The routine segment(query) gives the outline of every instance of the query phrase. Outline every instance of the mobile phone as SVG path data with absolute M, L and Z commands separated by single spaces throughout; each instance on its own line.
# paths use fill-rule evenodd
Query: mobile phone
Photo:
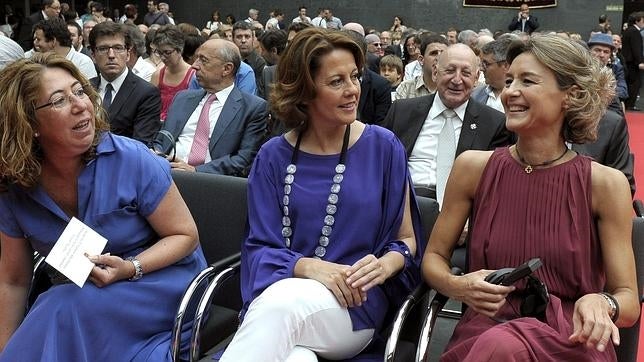
M 484 280 L 490 283 L 501 285 L 508 286 L 513 284 L 519 280 L 529 275 L 535 271 L 542 266 L 541 258 L 533 258 L 518 267 L 514 268 L 506 268 L 500 269 L 488 275 Z

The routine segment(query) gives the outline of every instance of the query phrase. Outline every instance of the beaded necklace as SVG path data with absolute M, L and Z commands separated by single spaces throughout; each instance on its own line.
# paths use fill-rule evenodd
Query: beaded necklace
M 320 259 L 326 255 L 326 249 L 329 244 L 329 237 L 332 232 L 335 220 L 334 216 L 337 211 L 337 206 L 339 199 L 339 193 L 344 176 L 343 175 L 346 168 L 345 161 L 350 135 L 350 125 L 347 125 L 345 131 L 339 161 L 335 168 L 335 174 L 332 179 L 333 183 L 330 189 L 330 193 L 327 199 L 326 213 L 320 235 L 318 245 L 314 251 L 315 258 Z M 303 132 L 299 132 L 290 163 L 286 169 L 286 175 L 284 179 L 284 185 L 282 225 L 282 234 L 287 248 L 291 248 L 291 239 L 294 225 L 291 224 L 289 205 L 290 205 L 290 196 L 297 169 L 296 165 L 300 147 Z
M 529 164 L 522 156 L 519 152 L 518 147 L 519 146 L 515 145 L 515 151 L 521 163 L 525 165 L 524 171 L 527 175 L 528 174 L 532 173 L 534 167 L 542 167 L 550 165 L 557 161 L 561 159 L 567 154 L 568 150 L 566 146 L 564 151 L 561 155 L 554 159 L 537 164 L 533 165 Z

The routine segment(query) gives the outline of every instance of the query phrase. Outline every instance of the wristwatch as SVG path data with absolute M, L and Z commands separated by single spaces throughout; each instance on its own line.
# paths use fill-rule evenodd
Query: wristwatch
M 142 278 L 143 274 L 143 270 L 140 261 L 133 256 L 129 256 L 126 260 L 131 261 L 134 266 L 135 270 L 135 274 L 130 278 L 129 277 L 129 281 L 135 281 Z

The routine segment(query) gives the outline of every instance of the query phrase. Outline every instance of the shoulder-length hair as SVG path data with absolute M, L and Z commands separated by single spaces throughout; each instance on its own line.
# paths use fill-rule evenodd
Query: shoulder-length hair
M 51 52 L 42 54 L 36 53 L 32 58 L 18 60 L 0 71 L 0 104 L 4 105 L 0 109 L 0 192 L 6 191 L 10 184 L 16 184 L 29 189 L 39 183 L 43 158 L 43 152 L 34 136 L 38 123 L 35 109 L 41 85 L 41 76 L 44 69 L 58 68 L 66 71 L 79 81 L 93 104 L 95 116 L 95 133 L 93 141 L 90 147 L 83 156 L 85 162 L 95 157 L 96 148 L 102 133 L 109 130 L 109 125 L 104 111 L 100 105 L 98 94 L 74 64 L 64 58 Z
M 517 56 L 526 52 L 534 55 L 538 61 L 551 70 L 555 75 L 559 89 L 565 91 L 577 86 L 569 94 L 568 107 L 565 111 L 563 130 L 563 135 L 566 141 L 573 143 L 583 143 L 592 142 L 597 139 L 597 125 L 615 95 L 615 79 L 610 68 L 602 66 L 590 53 L 587 48 L 575 41 L 563 38 L 553 34 L 532 35 L 526 42 L 516 41 L 510 45 L 507 55 L 507 62 L 512 63 Z
M 343 49 L 352 53 L 359 72 L 362 73 L 364 64 L 364 56 L 360 47 L 350 36 L 341 31 L 316 28 L 306 28 L 298 33 L 293 40 L 287 47 L 277 67 L 275 87 L 270 97 L 271 109 L 278 119 L 282 120 L 287 128 L 294 128 L 300 126 L 306 128 L 309 116 L 306 105 L 316 97 L 316 92 L 314 79 L 321 66 L 321 59 L 335 49 Z

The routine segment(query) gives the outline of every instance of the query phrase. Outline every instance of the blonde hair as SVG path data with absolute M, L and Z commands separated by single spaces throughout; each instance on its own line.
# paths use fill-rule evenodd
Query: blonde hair
M 520 54 L 529 53 L 535 56 L 537 60 L 553 72 L 560 90 L 570 90 L 564 119 L 563 134 L 565 140 L 574 143 L 583 143 L 592 142 L 597 139 L 597 124 L 615 95 L 615 79 L 610 68 L 601 65 L 581 43 L 552 34 L 538 34 L 530 37 L 525 43 L 518 41 L 509 46 L 507 60 L 510 64 Z
M 95 113 L 95 135 L 91 146 L 84 155 L 84 160 L 88 161 L 94 157 L 97 144 L 102 133 L 109 130 L 109 125 L 105 113 L 99 104 L 99 97 L 97 93 L 73 63 L 60 56 L 51 53 L 36 53 L 32 58 L 19 60 L 0 71 L 0 104 L 4 105 L 0 109 L 0 192 L 5 192 L 10 184 L 16 184 L 26 188 L 30 188 L 38 184 L 43 156 L 43 152 L 39 144 L 34 137 L 35 129 L 38 123 L 35 108 L 41 84 L 41 76 L 44 69 L 57 68 L 65 70 L 79 81 L 93 104 Z

